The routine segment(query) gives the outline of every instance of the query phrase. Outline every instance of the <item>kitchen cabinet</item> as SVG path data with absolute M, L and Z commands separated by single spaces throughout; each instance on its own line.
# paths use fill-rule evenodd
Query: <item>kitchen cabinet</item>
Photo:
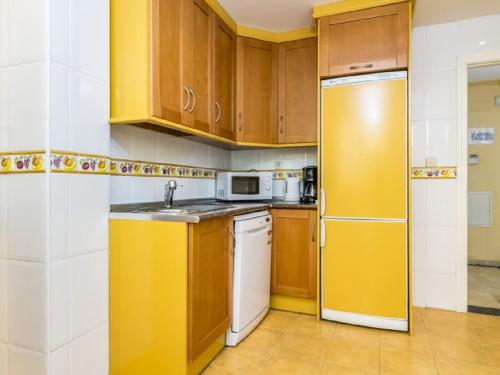
M 204 221 L 189 226 L 188 283 L 188 359 L 193 360 L 211 345 L 220 335 L 224 334 L 231 324 L 232 276 L 232 260 L 233 244 L 231 235 L 233 223 L 232 217 L 225 217 Z
M 219 17 L 215 17 L 215 67 L 214 94 L 215 102 L 213 106 L 215 113 L 213 117 L 213 124 L 211 132 L 225 138 L 234 139 L 235 135 L 234 127 L 235 121 L 236 100 L 235 96 L 236 82 L 236 35 Z
M 282 43 L 279 46 L 279 109 L 278 132 L 278 143 L 284 143 L 316 142 L 317 137 L 317 97 L 318 87 L 317 64 L 317 38 L 308 38 L 300 40 Z
M 378 71 L 408 68 L 409 42 L 409 28 L 410 8 L 409 1 L 395 4 L 366 9 L 323 17 L 319 21 L 320 43 L 320 73 L 321 77 L 348 75 Z
M 276 143 L 277 96 L 278 82 L 278 44 L 242 37 L 238 37 L 237 42 L 237 131 L 236 135 L 237 141 L 259 143 Z
M 165 120 L 180 122 L 185 125 L 207 132 L 209 131 L 212 112 L 212 102 L 211 87 L 213 79 L 212 74 L 212 38 L 214 13 L 208 5 L 202 0 L 154 0 L 153 15 L 153 90 L 154 94 L 153 103 L 153 114 Z
M 316 210 L 282 209 L 273 209 L 273 243 L 272 258 L 271 291 L 274 294 L 311 299 L 316 299 L 317 271 L 317 215 Z

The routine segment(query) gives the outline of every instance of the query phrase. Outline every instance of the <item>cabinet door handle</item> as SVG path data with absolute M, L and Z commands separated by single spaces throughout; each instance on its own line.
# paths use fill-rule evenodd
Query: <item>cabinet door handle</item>
M 192 113 L 195 107 L 196 103 L 196 97 L 193 90 L 191 89 L 189 89 L 190 94 L 191 93 L 193 100 L 193 102 L 191 108 L 189 110 L 190 113 Z
M 312 239 L 311 237 L 312 242 L 316 242 L 316 219 L 313 219 L 312 224 Z
M 221 117 L 221 108 L 219 103 L 217 102 L 215 102 L 216 107 L 217 111 L 217 116 L 215 120 L 216 124 L 217 123 L 220 121 Z
M 283 115 L 280 115 L 280 132 L 282 135 L 284 131 L 283 127 L 283 123 L 284 117 Z
M 241 111 L 238 115 L 239 119 L 239 130 L 241 133 L 242 129 L 242 114 Z
M 372 68 L 375 66 L 372 64 L 367 64 L 365 65 L 356 65 L 350 66 L 350 70 L 354 70 L 366 68 Z
M 324 221 L 322 220 L 321 219 L 320 236 L 320 247 L 324 248 L 325 246 L 326 241 L 326 237 Z
M 323 188 L 321 188 L 320 191 L 320 196 L 321 200 L 320 203 L 321 211 L 320 209 L 321 215 L 324 215 L 325 211 L 326 203 L 325 193 Z
M 183 111 L 186 111 L 189 106 L 191 99 L 191 97 L 189 89 L 185 86 L 183 88 L 187 96 L 187 102 L 185 106 L 183 107 Z

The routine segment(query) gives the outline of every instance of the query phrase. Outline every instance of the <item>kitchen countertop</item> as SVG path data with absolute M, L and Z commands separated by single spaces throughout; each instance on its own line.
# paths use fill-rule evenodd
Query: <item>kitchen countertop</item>
M 289 209 L 317 209 L 317 204 L 294 202 L 290 202 L 278 200 L 228 202 L 211 199 L 195 199 L 191 200 L 182 200 L 174 201 L 174 205 L 173 209 L 184 210 L 194 207 L 203 207 L 203 211 L 199 212 L 186 212 L 178 213 L 162 212 L 158 210 L 164 209 L 164 201 L 156 202 L 113 205 L 111 207 L 110 219 L 122 219 L 152 221 L 170 221 L 192 223 L 197 223 L 204 220 L 231 215 L 237 215 L 264 210 L 272 208 Z

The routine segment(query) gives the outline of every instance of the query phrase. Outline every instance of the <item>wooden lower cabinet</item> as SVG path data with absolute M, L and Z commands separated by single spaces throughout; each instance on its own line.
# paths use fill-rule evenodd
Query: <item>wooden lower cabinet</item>
M 316 299 L 317 279 L 317 248 L 316 244 L 317 222 L 317 210 L 276 209 L 272 209 L 273 225 L 272 273 L 271 278 L 271 293 L 275 294 L 312 299 Z
M 189 225 L 188 279 L 188 360 L 193 360 L 212 344 L 215 340 L 227 330 L 231 324 L 233 244 L 231 235 L 233 223 L 233 217 L 223 217 Z

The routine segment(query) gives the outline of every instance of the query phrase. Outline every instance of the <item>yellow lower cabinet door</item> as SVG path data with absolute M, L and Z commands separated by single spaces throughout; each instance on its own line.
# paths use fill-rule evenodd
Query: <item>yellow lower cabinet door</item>
M 322 314 L 323 318 L 361 325 L 390 329 L 407 330 L 407 303 L 408 293 L 407 270 L 407 224 L 403 222 L 344 221 L 324 220 L 325 240 L 322 252 Z

